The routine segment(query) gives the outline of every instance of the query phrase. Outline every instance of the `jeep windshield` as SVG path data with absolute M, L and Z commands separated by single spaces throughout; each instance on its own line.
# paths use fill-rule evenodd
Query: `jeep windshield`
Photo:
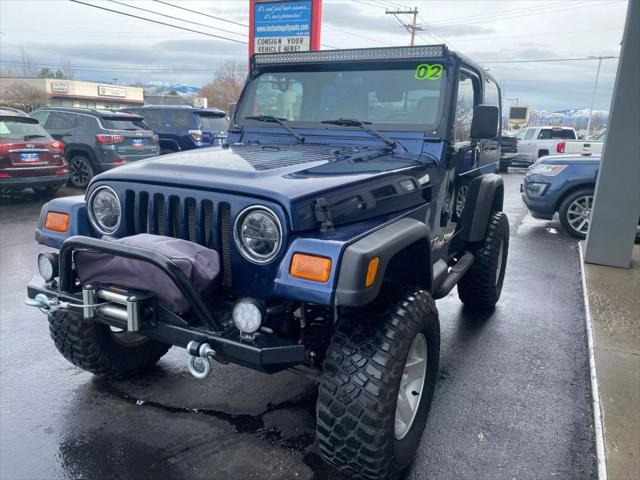
M 250 81 L 235 119 L 240 125 L 255 124 L 249 117 L 272 116 L 287 120 L 288 126 L 312 128 L 341 128 L 345 125 L 329 125 L 323 122 L 339 119 L 353 119 L 373 126 L 377 129 L 422 131 L 435 129 L 439 125 L 444 101 L 445 73 L 442 69 L 434 78 L 425 78 L 417 72 L 421 62 L 412 62 L 411 66 L 399 66 L 395 68 L 349 70 L 326 66 L 320 71 L 317 64 L 309 67 L 307 71 L 300 71 L 300 67 L 262 73 Z

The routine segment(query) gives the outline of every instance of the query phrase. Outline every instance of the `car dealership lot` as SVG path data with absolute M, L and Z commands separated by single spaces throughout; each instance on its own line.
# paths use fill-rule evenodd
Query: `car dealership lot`
M 35 256 L 42 248 L 32 239 L 41 202 L 24 192 L 14 198 L 0 200 L 0 359 L 1 440 L 0 478 L 216 478 L 225 479 L 264 478 L 341 478 L 320 461 L 314 445 L 315 389 L 312 382 L 290 371 L 269 377 L 237 366 L 215 364 L 213 374 L 204 381 L 193 379 L 186 369 L 187 354 L 176 347 L 150 373 L 128 381 L 103 381 L 70 365 L 58 353 L 49 338 L 46 320 L 39 312 L 24 305 L 25 284 L 36 273 Z M 502 299 L 494 312 L 481 316 L 467 313 L 453 293 L 438 303 L 442 327 L 440 376 L 427 428 L 409 479 L 421 478 L 595 478 L 588 363 L 576 240 L 563 233 L 556 221 L 533 221 L 520 201 L 519 186 L 523 173 L 514 171 L 505 176 L 505 209 L 511 224 L 511 248 Z

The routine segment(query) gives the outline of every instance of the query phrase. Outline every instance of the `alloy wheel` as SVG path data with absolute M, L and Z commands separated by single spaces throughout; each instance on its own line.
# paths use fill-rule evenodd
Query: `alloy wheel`
M 91 177 L 90 167 L 85 159 L 81 157 L 77 157 L 72 160 L 70 166 L 70 172 L 71 182 L 74 186 L 79 187 L 85 187 L 88 183 Z
M 395 413 L 395 439 L 402 440 L 410 430 L 418 411 L 423 392 L 427 369 L 427 343 L 424 334 L 418 333 L 414 339 L 411 346 L 406 360 L 398 394 Z
M 593 195 L 586 195 L 577 198 L 570 204 L 566 214 L 569 225 L 577 232 L 582 234 L 586 234 L 589 226 L 590 219 L 593 201 Z

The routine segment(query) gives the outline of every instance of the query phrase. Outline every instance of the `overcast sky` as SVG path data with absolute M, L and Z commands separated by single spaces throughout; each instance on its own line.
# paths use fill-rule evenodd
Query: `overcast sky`
M 493 63 L 518 60 L 582 58 L 590 56 L 618 56 L 627 7 L 627 0 L 446 1 L 384 0 L 323 0 L 322 44 L 326 47 L 352 48 L 409 45 L 409 34 L 393 16 L 384 14 L 386 8 L 418 6 L 418 23 L 426 27 L 418 36 L 417 43 L 445 43 L 481 63 L 493 73 L 503 87 L 505 99 L 518 98 L 520 103 L 550 110 L 589 107 L 594 82 L 597 60 L 521 63 Z M 0 0 L 0 66 L 19 69 L 20 50 L 25 49 L 40 68 L 46 66 L 54 69 L 60 66 L 61 58 L 69 58 L 75 66 L 75 76 L 79 79 L 107 81 L 118 77 L 118 83 L 151 82 L 200 86 L 210 80 L 216 67 L 228 60 L 246 60 L 246 45 L 151 23 L 64 0 Z M 229 23 L 149 0 L 81 0 L 89 3 L 246 42 L 247 28 L 237 24 L 248 24 L 249 0 L 166 0 L 170 3 L 235 22 Z M 595 108 L 608 110 L 617 66 L 617 59 L 603 60 Z M 173 17 L 168 18 L 125 6 L 131 5 Z

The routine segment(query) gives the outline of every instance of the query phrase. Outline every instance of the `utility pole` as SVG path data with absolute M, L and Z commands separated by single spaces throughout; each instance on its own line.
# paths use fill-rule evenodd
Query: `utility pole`
M 415 45 L 415 36 L 417 31 L 421 31 L 424 29 L 417 25 L 418 8 L 414 7 L 413 9 L 404 9 L 406 10 L 398 9 L 392 10 L 386 9 L 385 13 L 388 14 L 393 15 L 407 31 L 411 34 L 411 38 L 410 45 L 413 46 Z M 398 15 L 404 15 L 406 14 L 413 15 L 412 23 L 410 24 L 404 22 Z
M 616 58 L 612 56 L 601 56 L 599 57 L 588 57 L 590 58 L 598 60 L 598 64 L 596 74 L 592 95 L 591 102 L 588 119 L 586 138 L 588 140 L 590 137 L 590 130 L 595 99 L 599 78 L 601 68 L 602 60 L 605 59 Z

